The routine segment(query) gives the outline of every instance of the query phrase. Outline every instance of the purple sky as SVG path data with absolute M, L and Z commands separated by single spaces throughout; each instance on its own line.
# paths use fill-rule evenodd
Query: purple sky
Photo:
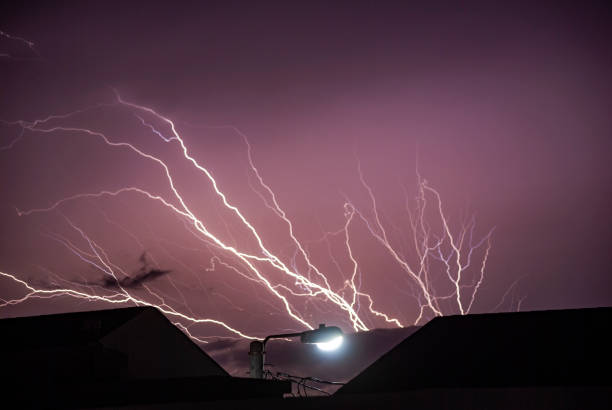
M 73 288 L 106 295 L 114 290 L 82 286 L 101 284 L 106 275 L 69 252 L 67 241 L 89 253 L 88 244 L 70 222 L 106 251 L 107 258 L 132 276 L 141 268 L 140 255 L 146 252 L 148 266 L 172 272 L 144 283 L 176 310 L 194 317 L 221 320 L 251 336 L 305 328 L 289 316 L 281 300 L 260 284 L 244 278 L 217 261 L 248 271 L 236 258 L 205 243 L 184 220 L 156 202 L 135 193 L 70 201 L 49 212 L 18 216 L 15 209 L 44 208 L 67 196 L 137 186 L 175 202 L 160 166 L 128 150 L 109 146 L 82 132 L 39 132 L 54 126 L 85 128 L 106 134 L 110 140 L 128 142 L 167 163 L 186 202 L 210 230 L 229 245 L 260 256 L 253 236 L 212 190 L 210 182 L 183 158 L 176 140 L 167 143 L 140 122 L 135 113 L 169 139 L 170 127 L 144 111 L 117 104 L 112 87 L 126 100 L 153 109 L 173 121 L 193 157 L 210 171 L 227 197 L 255 227 L 274 254 L 296 272 L 307 272 L 285 225 L 251 188 L 266 195 L 249 166 L 245 141 L 229 125 L 248 136 L 255 165 L 293 223 L 295 233 L 334 290 L 350 301 L 351 291 L 343 287 L 353 268 L 342 233 L 321 239 L 325 233 L 343 229 L 347 199 L 372 225 L 375 220 L 371 200 L 359 177 L 358 164 L 377 201 L 377 210 L 391 246 L 413 266 L 419 266 L 406 203 L 414 212 L 419 186 L 416 171 L 439 193 L 450 229 L 457 240 L 462 224 L 475 215 L 474 245 L 494 227 L 484 277 L 471 311 L 528 310 L 602 306 L 612 304 L 611 208 L 612 96 L 610 11 L 603 2 L 548 2 L 511 4 L 440 2 L 332 5 L 324 3 L 184 2 L 183 3 L 57 2 L 22 2 L 0 8 L 0 31 L 35 43 L 33 48 L 20 39 L 0 36 L 0 119 L 29 121 L 101 104 L 109 104 L 23 132 L 18 124 L 1 124 L 0 271 L 24 280 L 39 289 Z M 375 309 L 411 326 L 424 302 L 417 285 L 356 216 L 349 229 L 351 246 L 359 266 L 356 287 L 373 298 Z M 63 296 L 0 307 L 0 317 L 103 308 L 110 304 Z M 325 299 L 289 295 L 289 301 L 305 322 L 336 324 L 352 332 L 347 312 Z M 452 285 L 441 261 L 430 257 L 431 291 L 438 297 L 442 314 L 457 314 Z M 453 254 L 436 211 L 434 193 L 426 191 L 427 207 L 423 217 L 430 230 L 428 246 L 443 238 L 443 257 Z M 477 249 L 460 285 L 467 304 L 485 254 L 485 244 Z M 25 297 L 27 290 L 11 278 L 0 278 L 0 297 L 6 301 Z M 359 296 L 356 305 L 368 329 L 394 326 L 368 311 L 366 297 Z M 219 326 L 182 321 L 198 337 L 233 335 Z M 258 264 L 271 283 L 301 290 L 280 271 Z M 160 301 L 140 287 L 130 290 L 152 304 Z M 427 308 L 423 321 L 433 316 Z

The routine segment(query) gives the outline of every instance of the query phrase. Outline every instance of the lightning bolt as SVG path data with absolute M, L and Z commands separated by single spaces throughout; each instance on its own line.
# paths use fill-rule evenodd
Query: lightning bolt
M 0 30 L 0 38 L 4 38 L 18 43 L 26 46 L 36 57 L 35 59 L 42 59 L 41 55 L 40 55 L 35 46 L 35 43 L 22 37 L 12 35 L 4 31 Z M 31 58 L 25 58 L 16 56 L 6 52 L 0 53 L 0 57 L 17 60 L 26 60 Z
M 306 242 L 301 240 L 291 216 L 282 206 L 279 197 L 264 179 L 253 158 L 251 145 L 246 135 L 234 127 L 229 127 L 244 141 L 249 169 L 258 187 L 250 185 L 268 210 L 284 224 L 293 252 L 286 258 L 272 250 L 265 237 L 231 200 L 211 171 L 194 156 L 172 120 L 152 108 L 126 100 L 116 90 L 114 103 L 96 105 L 64 114 L 52 115 L 32 121 L 2 121 L 7 127 L 19 127 L 20 135 L 2 149 L 10 150 L 24 137 L 24 133 L 51 135 L 74 134 L 99 140 L 111 149 L 125 150 L 158 167 L 171 195 L 167 197 L 138 186 L 126 186 L 119 189 L 77 193 L 57 200 L 49 206 L 27 209 L 16 209 L 17 215 L 25 217 L 38 213 L 60 212 L 67 224 L 86 247 L 79 246 L 60 234 L 46 234 L 83 262 L 118 284 L 116 288 L 109 289 L 94 283 L 58 280 L 59 285 L 37 286 L 22 279 L 15 273 L 0 272 L 1 277 L 18 285 L 24 292 L 22 296 L 0 300 L 0 308 L 25 302 L 31 299 L 48 299 L 68 297 L 95 302 L 157 307 L 193 339 L 204 344 L 206 337 L 191 331 L 194 325 L 215 325 L 237 337 L 252 339 L 257 338 L 221 320 L 198 316 L 189 306 L 188 299 L 172 279 L 168 279 L 178 296 L 173 297 L 150 284 L 144 284 L 138 290 L 121 286 L 121 279 L 129 276 L 86 231 L 61 213 L 61 207 L 71 202 L 136 195 L 157 204 L 182 222 L 186 229 L 213 255 L 204 270 L 213 271 L 222 268 L 249 284 L 264 290 L 272 297 L 262 302 L 285 315 L 301 328 L 314 329 L 298 300 L 325 312 L 332 311 L 341 316 L 354 331 L 367 331 L 373 322 L 402 327 L 406 322 L 418 323 L 426 318 L 456 312 L 466 315 L 471 310 L 483 280 L 491 246 L 492 230 L 479 240 L 473 240 L 475 218 L 469 219 L 455 233 L 444 211 L 440 194 L 418 175 L 418 194 L 415 208 L 406 207 L 410 217 L 410 229 L 417 260 L 412 262 L 401 252 L 399 244 L 394 242 L 382 217 L 373 188 L 367 182 L 360 163 L 358 167 L 359 180 L 370 200 L 370 209 L 366 212 L 347 197 L 344 203 L 344 224 L 335 231 L 324 233 L 324 241 L 339 237 L 350 267 L 343 267 L 329 249 L 334 265 L 346 278 L 340 288 L 334 288 L 330 273 L 314 260 Z M 182 160 L 207 181 L 218 202 L 246 231 L 255 247 L 255 252 L 227 241 L 209 227 L 177 185 L 176 176 L 170 163 L 130 142 L 114 140 L 102 131 L 85 127 L 64 125 L 60 123 L 82 113 L 112 107 L 129 111 L 145 129 L 178 151 Z M 353 249 L 352 241 L 355 226 L 360 223 L 406 276 L 419 312 L 414 320 L 404 320 L 378 308 L 374 292 L 363 289 L 362 278 L 368 275 L 360 266 L 360 258 Z M 435 232 L 427 222 L 429 203 L 432 199 L 436 217 L 442 225 L 442 232 Z M 105 215 L 106 222 L 120 228 L 144 248 L 138 237 Z M 450 283 L 450 291 L 438 289 L 441 278 Z M 482 255 L 479 264 L 472 262 L 479 250 Z M 155 124 L 162 124 L 167 131 L 160 131 Z M 456 306 L 446 306 L 451 299 Z M 306 266 L 304 273 L 297 265 Z M 199 272 L 191 271 L 199 280 Z

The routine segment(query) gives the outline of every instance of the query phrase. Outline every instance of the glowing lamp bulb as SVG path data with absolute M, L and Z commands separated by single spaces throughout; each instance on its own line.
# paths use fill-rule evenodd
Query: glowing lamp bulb
M 331 351 L 335 350 L 342 345 L 343 341 L 343 337 L 344 336 L 340 335 L 336 337 L 327 342 L 317 343 L 316 342 L 316 346 L 321 350 L 326 351 Z

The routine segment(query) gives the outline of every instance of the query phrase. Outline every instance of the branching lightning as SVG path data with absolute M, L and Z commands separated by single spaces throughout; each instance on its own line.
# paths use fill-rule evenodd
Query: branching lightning
M 177 296 L 172 297 L 146 281 L 137 288 L 122 286 L 122 280 L 130 276 L 85 230 L 62 213 L 64 205 L 107 198 L 113 200 L 125 196 L 138 196 L 155 204 L 177 219 L 207 252 L 209 262 L 202 265 L 205 272 L 214 272 L 221 268 L 238 278 L 245 287 L 254 286 L 269 295 L 260 303 L 291 319 L 300 329 L 313 329 L 316 323 L 309 319 L 308 308 L 332 313 L 355 331 L 365 331 L 377 326 L 402 326 L 421 323 L 428 318 L 448 314 L 466 314 L 471 311 L 484 278 L 491 245 L 492 230 L 479 240 L 474 239 L 475 219 L 469 219 L 455 233 L 446 215 L 440 193 L 418 174 L 416 206 L 407 198 L 410 236 L 415 260 L 410 260 L 388 233 L 389 223 L 384 221 L 375 194 L 375 187 L 369 185 L 359 163 L 358 178 L 369 199 L 369 206 L 360 208 L 346 196 L 344 204 L 344 223 L 335 230 L 324 234 L 325 242 L 337 237 L 344 255 L 329 255 L 345 279 L 341 285 L 334 281 L 328 266 L 314 259 L 307 242 L 299 237 L 295 222 L 281 204 L 281 197 L 265 180 L 254 160 L 249 138 L 237 129 L 232 128 L 245 142 L 248 167 L 257 186 L 249 185 L 265 206 L 286 228 L 287 241 L 294 251 L 288 256 L 274 251 L 265 233 L 234 203 L 210 170 L 194 155 L 173 120 L 149 107 L 126 100 L 115 90 L 115 103 L 102 104 L 60 115 L 52 115 L 32 121 L 3 121 L 6 127 L 18 129 L 20 136 L 0 149 L 8 151 L 24 138 L 39 135 L 60 136 L 70 134 L 96 139 L 112 150 L 123 150 L 156 167 L 171 195 L 165 196 L 138 185 L 92 192 L 77 192 L 70 196 L 55 199 L 50 206 L 15 210 L 23 219 L 35 214 L 58 212 L 64 219 L 66 224 L 80 239 L 81 246 L 59 234 L 51 233 L 46 236 L 62 245 L 66 250 L 105 277 L 113 279 L 118 286 L 109 289 L 92 280 L 61 280 L 43 286 L 26 281 L 17 273 L 0 272 L 0 280 L 13 282 L 23 292 L 17 296 L 0 300 L 0 308 L 23 303 L 33 299 L 50 299 L 62 297 L 119 305 L 156 306 L 189 336 L 204 344 L 207 337 L 194 331 L 193 325 L 206 325 L 219 327 L 230 336 L 250 339 L 257 338 L 218 317 L 212 318 L 196 314 L 172 277 L 168 275 Z M 195 203 L 181 190 L 174 164 L 132 142 L 118 140 L 97 129 L 61 123 L 85 112 L 94 112 L 109 107 L 128 112 L 140 125 L 180 154 L 181 160 L 204 179 L 214 194 L 217 202 L 248 234 L 253 246 L 236 245 L 236 241 L 208 226 Z M 385 312 L 379 307 L 384 295 L 377 295 L 375 290 L 364 288 L 362 278 L 381 274 L 364 269 L 353 244 L 358 226 L 364 227 L 374 242 L 383 249 L 397 269 L 403 273 L 407 291 L 406 304 L 416 304 L 418 313 L 414 318 L 403 317 L 400 312 Z M 144 248 L 135 234 L 105 216 L 106 222 L 127 232 Z M 218 293 L 240 311 L 239 304 Z M 190 270 L 200 282 L 201 271 Z M 161 124 L 167 131 L 160 131 L 155 124 Z M 437 230 L 431 220 L 432 216 L 436 218 Z M 26 42 L 32 50 L 34 45 Z

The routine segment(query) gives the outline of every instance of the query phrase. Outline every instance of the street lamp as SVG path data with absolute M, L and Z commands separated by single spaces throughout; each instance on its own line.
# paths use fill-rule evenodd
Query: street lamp
M 251 341 L 249 354 L 250 358 L 250 374 L 251 378 L 263 378 L 263 373 L 265 350 L 266 343 L 271 339 L 299 337 L 302 343 L 315 344 L 320 350 L 329 351 L 337 349 L 343 343 L 343 333 L 341 329 L 335 326 L 326 326 L 321 323 L 317 329 L 296 333 L 279 334 L 267 336 L 263 341 Z

